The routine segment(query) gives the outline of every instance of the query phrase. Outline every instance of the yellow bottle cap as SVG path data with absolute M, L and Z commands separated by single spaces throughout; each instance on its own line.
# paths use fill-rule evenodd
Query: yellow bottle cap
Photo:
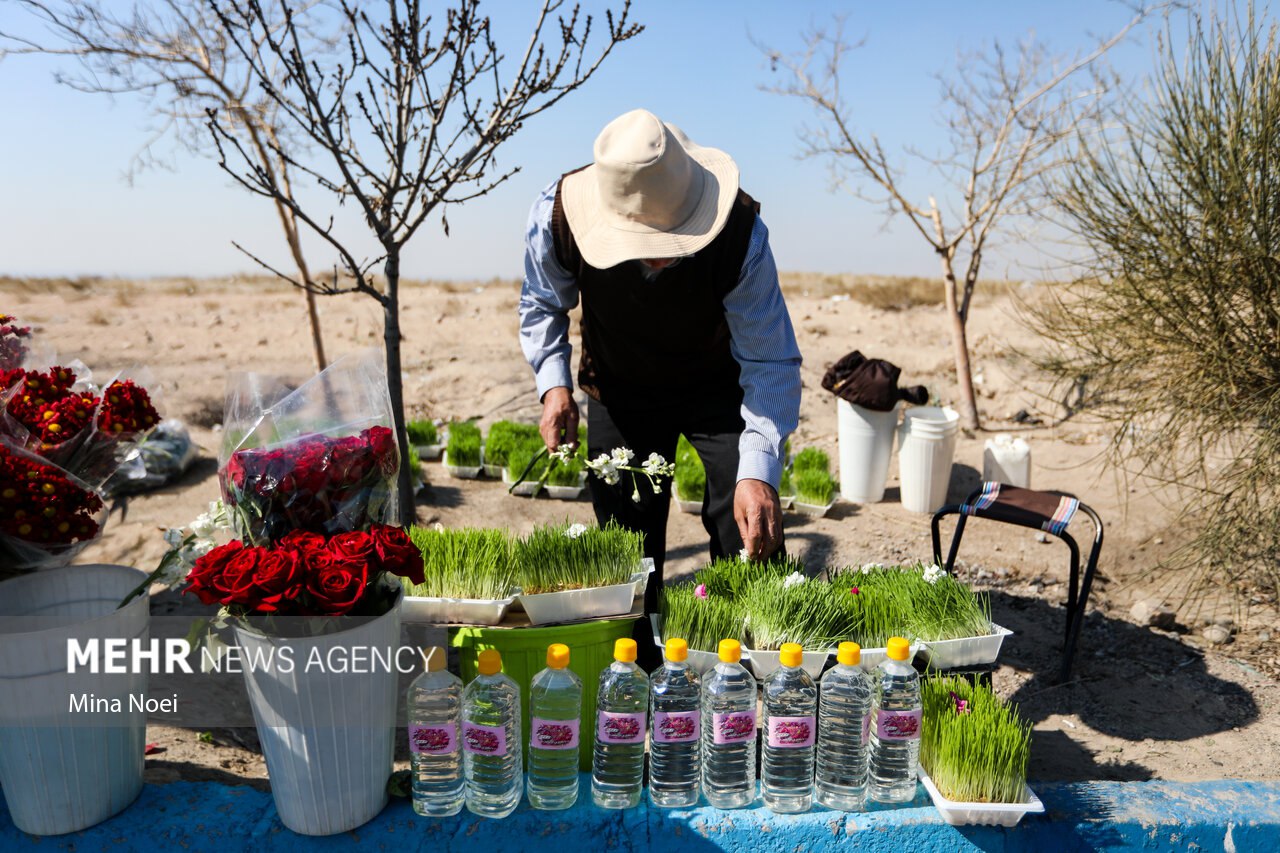
M 438 646 L 432 646 L 421 650 L 427 672 L 436 672 L 446 669 L 447 657 L 445 649 Z
M 684 639 L 678 638 L 672 638 L 665 643 L 665 657 L 669 660 L 675 662 L 683 662 L 687 659 L 688 653 L 688 648 L 687 643 Z
M 905 661 L 909 658 L 910 654 L 909 644 L 908 640 L 900 637 L 891 637 L 887 643 L 887 656 L 891 659 L 898 661 Z
M 803 660 L 803 650 L 801 645 L 794 643 L 783 643 L 780 648 L 780 662 L 782 666 L 793 667 L 800 666 Z
M 487 649 L 480 652 L 478 656 L 478 671 L 480 675 L 494 675 L 501 671 L 502 666 L 501 655 L 499 651 L 495 649 Z
M 627 638 L 622 638 L 615 641 L 614 652 L 614 657 L 616 661 L 623 662 L 635 662 L 637 655 L 637 645 L 634 639 Z
M 741 648 L 740 644 L 737 640 L 729 639 L 722 639 L 718 646 L 718 654 L 720 661 L 728 663 L 736 663 L 740 661 L 741 655 Z
M 546 662 L 548 667 L 559 670 L 564 669 L 568 666 L 570 659 L 570 650 L 567 645 L 556 643 L 549 646 L 547 651 Z
M 841 642 L 838 647 L 837 654 L 837 660 L 839 664 L 852 666 L 860 664 L 861 650 L 859 644 L 854 642 Z

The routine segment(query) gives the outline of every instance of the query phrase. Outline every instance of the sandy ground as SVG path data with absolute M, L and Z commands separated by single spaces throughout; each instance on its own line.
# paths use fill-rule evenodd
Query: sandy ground
M 1035 780 L 1280 778 L 1280 620 L 1267 596 L 1180 606 L 1178 626 L 1168 633 L 1141 627 L 1129 620 L 1130 604 L 1148 596 L 1181 605 L 1178 583 L 1149 572 L 1180 540 L 1161 501 L 1103 464 L 1104 431 L 1073 420 L 1054 426 L 1061 412 L 1019 355 L 1037 344 L 1017 323 L 1009 296 L 991 296 L 975 306 L 969 327 L 984 421 L 989 431 L 1018 430 L 1033 445 L 1033 486 L 1074 492 L 1099 511 L 1109 527 L 1099 573 L 1072 680 L 1056 685 L 1068 559 L 1061 543 L 1041 543 L 1032 531 L 976 522 L 966 534 L 960 556 L 973 582 L 992 591 L 994 619 L 1016 632 L 1005 644 L 993 683 L 1035 722 L 1031 775 Z M 4 309 L 35 325 L 66 359 L 77 358 L 103 373 L 138 364 L 149 366 L 166 416 L 184 420 L 205 452 L 181 483 L 114 506 L 106 535 L 80 558 L 153 568 L 163 551 L 162 528 L 187 523 L 217 496 L 216 457 L 225 379 L 233 371 L 252 370 L 306 377 L 313 365 L 301 294 L 262 281 L 34 282 L 0 279 Z M 535 420 L 540 408 L 517 343 L 514 283 L 425 284 L 406 288 L 403 301 L 405 399 L 411 416 Z M 847 298 L 833 282 L 810 276 L 792 278 L 786 294 L 805 358 L 802 418 L 794 444 L 835 450 L 835 404 L 819 384 L 825 366 L 852 348 L 902 365 L 904 382 L 929 384 L 945 401 L 953 395 L 950 351 L 942 309 L 928 306 L 886 312 Z M 865 506 L 842 504 L 827 519 L 785 518 L 789 548 L 814 566 L 896 561 L 929 557 L 928 517 L 906 512 L 898 502 L 896 460 L 884 502 Z M 451 480 L 438 465 L 426 465 L 419 520 L 454 525 L 507 525 L 520 532 L 550 520 L 592 518 L 589 504 L 512 498 L 499 483 Z M 263 785 L 265 772 L 252 729 L 216 728 L 209 732 L 155 725 L 148 734 L 161 750 L 147 760 L 151 781 L 208 778 Z M 326 341 L 331 357 L 378 344 L 381 322 L 372 299 L 349 296 L 320 300 Z M 687 574 L 705 558 L 706 541 L 698 519 L 672 511 L 667 577 Z M 958 440 L 951 497 L 960 498 L 979 481 L 986 435 L 981 433 Z M 179 637 L 204 609 L 187 598 L 156 588 L 154 621 Z M 1234 640 L 1214 647 L 1200 632 L 1210 620 L 1231 620 Z M 218 701 L 243 702 L 243 690 L 234 680 Z M 1029 428 L 1011 420 L 1022 409 L 1044 422 Z

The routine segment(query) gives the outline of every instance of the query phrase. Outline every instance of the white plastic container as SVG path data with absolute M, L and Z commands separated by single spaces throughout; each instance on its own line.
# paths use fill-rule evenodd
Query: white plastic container
M 482 466 L 457 466 L 450 463 L 447 449 L 442 453 L 442 463 L 448 474 L 452 477 L 462 479 L 478 479 L 482 470 Z
M 878 502 L 882 500 L 889 469 L 899 413 L 897 408 L 887 412 L 873 411 L 837 398 L 838 443 L 840 490 L 847 500 L 861 504 Z
M 1027 813 L 1044 813 L 1044 805 L 1029 787 L 1024 790 L 1028 802 L 1015 804 L 993 803 L 967 803 L 951 801 L 942 795 L 922 767 L 919 772 L 919 778 L 946 824 L 954 826 L 979 825 L 1010 827 L 1016 826 Z
M 931 513 L 945 505 L 959 424 L 959 414 L 951 408 L 921 406 L 904 409 L 902 422 L 898 429 L 901 500 L 903 507 L 912 512 Z
M 841 500 L 841 493 L 837 493 L 833 495 L 831 502 L 823 505 L 805 503 L 794 497 L 790 506 L 784 506 L 784 508 L 809 517 L 820 518 L 825 517 L 839 500 Z
M 512 495 L 527 497 L 535 494 L 546 487 L 540 484 L 537 479 L 532 479 L 522 482 L 509 490 Z M 500 468 L 500 474 L 503 484 L 510 487 L 514 481 L 513 476 L 508 468 Z M 486 474 L 490 466 L 485 466 Z
M 711 670 L 719 660 L 718 652 L 712 651 L 699 650 L 690 648 L 687 652 L 687 664 L 701 675 Z M 662 639 L 662 614 L 650 614 L 650 620 L 655 645 L 662 651 L 665 659 L 665 645 Z M 749 666 L 749 657 L 747 651 L 743 648 L 741 658 L 744 666 Z
M 311 659 L 327 661 L 331 652 L 350 655 L 352 649 L 361 649 L 369 661 L 368 649 L 398 649 L 403 595 L 387 613 L 349 629 L 310 638 L 278 638 L 236 625 L 233 632 L 246 660 L 281 659 L 279 649 L 289 645 L 295 665 L 288 673 L 282 665 L 268 669 L 245 666 L 244 677 L 268 771 L 273 800 L 282 823 L 292 831 L 306 835 L 331 835 L 352 830 L 374 818 L 387 804 L 386 784 L 392 769 L 398 689 L 395 662 L 386 673 L 381 667 L 361 666 L 354 672 L 304 666 Z
M 992 634 L 986 636 L 922 642 L 930 666 L 939 669 L 990 664 L 996 661 L 1005 637 L 1009 636 L 1014 632 L 993 623 L 991 627 Z
M 548 496 L 553 499 L 574 501 L 580 498 L 585 489 L 585 486 L 567 486 L 547 484 L 544 489 Z
M 496 625 L 501 623 L 510 607 L 515 600 L 514 596 L 498 600 L 440 598 L 405 596 L 401 621 L 408 624 L 450 624 L 473 625 Z
M 441 443 L 426 445 L 417 445 L 416 448 L 420 460 L 424 462 L 437 460 L 441 456 L 444 445 Z
M 496 479 L 504 477 L 505 465 L 486 462 L 485 449 L 482 445 L 480 452 L 480 457 L 481 467 L 485 476 Z
M 635 598 L 643 595 L 648 573 L 653 571 L 653 561 L 647 561 L 647 570 L 637 573 L 626 583 L 600 587 L 528 595 L 522 593 L 516 596 L 533 626 L 578 621 L 622 614 L 630 612 Z
M 128 696 L 147 693 L 147 672 L 119 674 L 67 672 L 68 640 L 149 640 L 150 598 L 144 593 L 119 610 L 116 605 L 145 579 L 146 573 L 124 566 L 94 564 L 39 571 L 0 583 L 0 781 L 11 818 L 18 830 L 35 835 L 60 835 L 88 828 L 126 809 L 142 791 L 146 717 L 143 710 L 129 710 Z M 96 699 L 120 699 L 122 711 L 73 715 L 69 708 L 69 696 L 92 693 Z
M 680 511 L 689 514 L 701 515 L 703 507 L 703 500 L 696 501 L 686 500 L 676 497 L 675 501 Z
M 983 475 L 983 482 L 994 481 L 1023 488 L 1030 488 L 1031 474 L 1031 452 L 1028 443 L 1021 438 L 1016 438 L 1009 434 L 1002 433 L 984 442 Z
M 763 681 L 773 674 L 780 666 L 780 650 L 755 650 L 743 649 L 743 658 L 748 661 L 749 667 L 758 681 Z M 818 679 L 831 655 L 831 650 L 819 650 L 815 651 L 805 650 L 803 654 L 802 667 L 813 679 Z

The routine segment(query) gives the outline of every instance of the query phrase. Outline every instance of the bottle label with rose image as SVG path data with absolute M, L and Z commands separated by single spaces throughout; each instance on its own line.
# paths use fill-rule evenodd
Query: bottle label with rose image
M 577 749 L 579 745 L 580 719 L 564 720 L 550 720 L 537 717 L 532 717 L 531 722 L 530 747 L 551 750 L 562 750 Z
M 888 710 L 880 710 L 877 715 L 876 728 L 877 739 L 884 741 L 902 741 L 920 739 L 921 729 L 922 709 L 916 709 L 904 711 Z
M 598 714 L 598 738 L 600 742 L 608 744 L 643 744 L 647 733 L 647 713 L 616 713 L 601 711 Z
M 816 716 L 769 716 L 768 721 L 767 742 L 770 747 L 779 748 L 803 748 L 813 746 L 815 742 Z
M 465 751 L 476 755 L 495 756 L 505 756 L 507 752 L 507 738 L 504 726 L 488 726 L 464 722 L 463 739 Z
M 698 741 L 701 735 L 701 711 L 692 711 L 672 712 L 654 711 L 654 729 L 653 738 L 656 743 L 681 743 Z
M 410 725 L 408 733 L 411 752 L 416 754 L 441 755 L 454 753 L 458 747 L 457 725 L 453 723 L 429 726 Z
M 717 713 L 713 715 L 713 743 L 718 744 L 734 744 L 741 743 L 754 739 L 756 730 L 756 710 L 723 713 Z

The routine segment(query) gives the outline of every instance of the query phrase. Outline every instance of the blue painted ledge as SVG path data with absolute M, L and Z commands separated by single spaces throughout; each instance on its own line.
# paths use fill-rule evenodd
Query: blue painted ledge
M 39 838 L 19 832 L 0 809 L 0 851 L 113 851 L 143 850 L 226 851 L 366 850 L 371 851 L 555 851 L 559 852 L 671 850 L 787 853 L 833 847 L 886 853 L 969 850 L 1048 853 L 1105 850 L 1280 851 L 1280 783 L 1262 782 L 1046 784 L 1034 787 L 1047 808 L 1043 816 L 1028 815 L 1017 828 L 947 827 L 923 794 L 907 807 L 850 814 L 820 810 L 797 816 L 776 816 L 763 808 L 723 811 L 710 808 L 663 810 L 646 806 L 621 812 L 598 809 L 589 802 L 589 780 L 585 776 L 579 803 L 565 812 L 534 812 L 525 803 L 506 820 L 479 819 L 466 812 L 447 821 L 416 817 L 405 800 L 393 800 L 378 818 L 352 832 L 322 839 L 296 835 L 279 823 L 270 795 L 245 787 L 205 783 L 146 785 L 138 801 L 118 816 L 89 830 L 65 836 Z

